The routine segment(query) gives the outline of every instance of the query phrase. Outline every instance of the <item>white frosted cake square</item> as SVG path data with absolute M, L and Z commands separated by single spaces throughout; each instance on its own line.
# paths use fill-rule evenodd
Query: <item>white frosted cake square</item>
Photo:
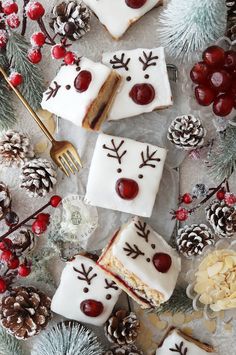
M 95 148 L 90 168 L 85 199 L 90 204 L 94 206 L 120 211 L 140 216 L 150 217 L 152 212 L 162 175 L 167 152 L 164 148 L 126 138 L 117 137 L 104 134 L 99 134 Z
M 139 115 L 145 113 L 151 112 L 155 110 L 167 108 L 173 104 L 171 91 L 165 58 L 164 50 L 161 46 L 160 48 L 148 49 L 121 50 L 116 52 L 104 53 L 102 60 L 104 64 L 117 71 L 117 73 L 123 77 L 123 79 L 111 109 L 108 116 L 108 120 L 116 120 Z
M 85 4 L 88 5 L 98 18 L 101 23 L 105 26 L 114 39 L 118 39 L 123 36 L 123 35 L 131 25 L 140 19 L 144 15 L 152 9 L 158 6 L 163 4 L 163 0 L 84 0 Z
M 117 301 L 121 291 L 115 283 L 115 282 L 108 278 L 104 271 L 98 266 L 94 260 L 87 256 L 78 255 L 73 258 L 73 260 L 68 262 L 62 272 L 60 284 L 52 300 L 51 307 L 52 311 L 65 317 L 74 320 L 99 326 L 105 323 L 112 311 Z
M 93 130 L 98 130 L 103 122 L 106 118 L 119 83 L 120 79 L 119 75 L 114 71 L 103 64 L 94 62 L 89 59 L 82 57 L 75 65 L 63 65 L 43 95 L 41 107 L 56 115 L 72 122 L 78 126 Z
M 136 217 L 126 224 L 121 227 L 115 234 L 108 245 L 104 250 L 98 261 L 99 266 L 131 297 L 144 308 L 158 307 L 162 303 L 167 301 L 171 296 L 174 290 L 181 267 L 181 260 L 176 251 L 169 246 L 168 243 L 145 222 Z

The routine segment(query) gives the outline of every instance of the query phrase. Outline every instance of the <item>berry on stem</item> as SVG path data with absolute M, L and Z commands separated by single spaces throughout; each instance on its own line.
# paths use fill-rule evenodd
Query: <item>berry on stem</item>
M 8 262 L 13 256 L 13 254 L 10 250 L 6 250 L 2 252 L 1 257 L 0 257 L 2 261 Z
M 0 293 L 4 293 L 7 289 L 7 285 L 6 281 L 2 278 L 0 278 Z
M 50 201 L 50 205 L 55 208 L 58 207 L 59 204 L 61 203 L 62 199 L 60 196 L 56 195 L 55 195 L 51 197 Z
M 1 5 L 2 5 L 2 11 L 5 13 L 3 14 L 9 15 L 15 13 L 19 12 L 18 11 L 18 7 L 17 3 L 11 0 L 5 0 L 7 1 L 3 1 Z
M 235 206 L 236 204 L 236 195 L 232 193 L 226 193 L 224 199 L 227 205 L 231 206 Z
M 39 220 L 35 219 L 37 220 L 32 224 L 32 229 L 33 233 L 37 234 L 35 235 L 40 235 L 44 233 L 47 229 L 47 223 L 43 220 Z
M 42 59 L 42 54 L 39 48 L 31 48 L 28 52 L 28 53 L 27 57 L 30 62 L 34 64 L 38 64 Z
M 45 34 L 42 32 L 35 32 L 31 37 L 31 43 L 33 47 L 41 47 L 45 44 L 46 38 Z
M 36 218 L 38 221 L 42 221 L 46 223 L 48 226 L 50 218 L 50 214 L 43 213 L 39 213 L 41 214 L 38 214 Z
M 18 272 L 19 276 L 23 277 L 27 277 L 31 272 L 31 267 L 26 265 L 27 264 L 21 264 L 18 269 Z
M 19 73 L 15 72 L 12 72 L 9 77 L 9 80 L 14 87 L 16 87 L 22 84 L 23 80 L 23 76 Z
M 9 250 L 12 246 L 12 241 L 10 239 L 6 238 L 0 242 L 0 250 L 3 251 Z
M 32 1 L 26 6 L 26 13 L 29 18 L 34 21 L 40 20 L 43 16 L 45 14 L 45 10 L 43 6 L 40 2 Z
M 221 201 L 224 200 L 225 196 L 225 190 L 224 189 L 220 189 L 222 190 L 217 191 L 216 195 L 217 199 Z
M 17 15 L 14 13 L 13 13 L 8 16 L 7 17 L 6 21 L 8 26 L 13 29 L 14 29 L 18 28 L 20 24 L 20 20 L 18 16 L 19 15 Z
M 55 45 L 54 45 L 51 50 L 52 57 L 55 59 L 60 59 L 64 58 L 66 54 L 66 50 L 64 46 L 59 44 Z
M 64 60 L 65 64 L 69 65 L 73 65 L 74 64 L 76 60 L 76 56 L 75 53 L 74 53 L 70 51 L 68 51 L 64 57 Z
M 189 211 L 183 208 L 179 208 L 178 210 L 172 212 L 173 216 L 173 218 L 177 219 L 179 221 L 186 221 L 188 219 L 189 215 Z
M 10 269 L 14 269 L 18 268 L 19 264 L 19 258 L 14 255 L 7 263 L 8 268 Z
M 189 193 L 185 193 L 181 198 L 181 202 L 187 204 L 191 204 L 193 200 L 192 195 Z

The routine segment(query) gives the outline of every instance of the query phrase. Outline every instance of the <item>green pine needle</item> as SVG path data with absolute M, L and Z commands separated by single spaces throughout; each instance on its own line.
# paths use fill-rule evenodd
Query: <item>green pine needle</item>
M 15 338 L 7 333 L 1 326 L 0 329 L 0 355 L 23 355 L 23 350 L 22 350 L 20 341 Z
M 40 106 L 42 96 L 44 89 L 42 76 L 40 71 L 37 66 L 29 62 L 27 58 L 28 48 L 28 44 L 24 37 L 17 33 L 11 31 L 7 45 L 6 49 L 6 53 L 9 63 L 11 63 L 11 67 L 15 69 L 18 72 L 23 75 L 23 83 L 20 88 L 22 94 L 32 107 L 36 111 Z
M 155 314 L 159 315 L 166 312 L 171 312 L 172 314 L 181 312 L 184 313 L 189 313 L 193 312 L 192 301 L 186 294 L 186 289 L 182 287 L 177 287 L 174 292 L 172 296 L 168 301 L 164 303 L 159 307 L 155 309 Z

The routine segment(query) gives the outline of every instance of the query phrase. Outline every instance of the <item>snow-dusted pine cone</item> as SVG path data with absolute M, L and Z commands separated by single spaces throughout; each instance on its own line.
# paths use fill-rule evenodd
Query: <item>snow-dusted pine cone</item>
M 0 139 L 0 163 L 6 166 L 18 166 L 30 159 L 34 157 L 34 150 L 29 138 L 25 134 L 12 130 L 8 130 Z
M 168 134 L 167 136 L 170 141 L 177 147 L 186 150 L 192 150 L 203 145 L 204 143 L 204 138 L 206 134 L 206 131 L 203 126 L 200 120 L 192 115 L 184 115 L 182 116 L 178 116 L 171 124 L 168 130 Z
M 236 0 L 226 0 L 226 4 L 228 9 L 227 20 L 227 30 L 226 34 L 231 40 L 232 41 L 236 40 Z
M 12 242 L 14 251 L 15 251 L 16 255 L 23 256 L 25 256 L 29 254 L 35 249 L 37 242 L 38 238 L 35 235 L 31 230 L 26 228 L 22 228 L 14 233 L 10 238 Z
M 220 237 L 232 237 L 236 232 L 236 210 L 233 206 L 228 206 L 224 201 L 214 200 L 210 205 L 206 207 L 206 217 L 209 222 L 213 228 L 216 234 Z
M 211 245 L 214 244 L 214 237 L 212 234 L 211 230 L 204 224 L 194 224 L 190 225 L 187 225 L 184 227 L 178 230 L 177 240 L 176 241 L 178 248 L 179 252 L 183 254 L 184 256 L 189 257 L 202 254 L 203 250 L 207 245 Z
M 11 195 L 9 190 L 7 186 L 2 182 L 0 182 L 0 219 L 2 219 L 6 213 L 7 213 L 10 208 L 11 204 Z
M 105 325 L 105 334 L 110 342 L 115 343 L 120 345 L 131 344 L 135 341 L 138 335 L 138 331 L 140 326 L 140 323 L 136 315 L 132 312 L 128 314 L 127 311 L 122 309 L 115 312 L 115 314 L 111 316 L 108 320 Z
M 53 188 L 57 181 L 56 176 L 56 171 L 52 163 L 45 159 L 34 159 L 24 164 L 22 168 L 21 176 L 21 186 L 31 197 L 44 196 L 48 193 L 52 191 Z
M 144 355 L 142 351 L 137 348 L 136 345 L 132 344 L 133 345 L 126 345 L 122 346 L 116 345 L 112 347 L 107 351 L 103 354 L 106 355 Z
M 68 38 L 73 41 L 79 39 L 90 30 L 90 23 L 91 13 L 87 6 L 81 1 L 77 0 L 65 2 L 65 1 L 59 4 L 54 6 L 52 10 L 52 18 L 50 24 L 51 28 L 53 29 L 55 33 Z
M 9 295 L 3 297 L 0 306 L 0 315 L 1 325 L 12 335 L 21 340 L 31 337 L 37 334 L 46 327 L 51 317 L 51 312 L 50 308 L 51 304 L 51 300 L 47 295 L 33 287 L 18 286 L 13 288 Z

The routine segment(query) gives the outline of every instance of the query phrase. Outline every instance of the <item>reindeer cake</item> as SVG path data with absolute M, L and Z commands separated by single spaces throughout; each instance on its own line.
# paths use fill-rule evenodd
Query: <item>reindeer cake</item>
M 106 118 L 119 83 L 120 79 L 119 74 L 101 63 L 96 63 L 84 57 L 82 57 L 75 65 L 63 65 L 49 87 L 45 92 L 41 104 L 42 108 L 72 122 L 76 125 L 91 130 L 98 130 Z
M 123 77 L 123 80 L 109 114 L 107 119 L 116 120 L 154 111 L 154 110 L 167 108 L 173 104 L 171 91 L 165 58 L 164 50 L 161 46 L 160 48 L 150 49 L 141 49 L 127 50 L 103 54 L 102 62 L 114 70 Z
M 67 318 L 99 326 L 105 323 L 107 319 L 110 315 L 117 301 L 121 291 L 115 283 L 114 281 L 107 277 L 103 270 L 97 266 L 95 261 L 89 256 L 77 255 L 71 261 L 67 262 L 66 266 L 62 272 L 60 284 L 52 300 L 51 307 L 52 311 Z
M 138 142 L 130 139 L 112 136 L 104 134 L 99 134 L 93 156 L 90 168 L 85 199 L 89 204 L 100 207 L 129 213 L 140 216 L 150 217 L 152 212 L 162 175 L 167 152 L 164 148 L 160 148 L 150 144 Z
M 131 25 L 140 19 L 144 15 L 152 9 L 158 6 L 163 4 L 163 0 L 84 0 L 85 4 L 87 4 L 95 14 L 98 18 L 101 23 L 105 26 L 114 39 L 118 39 L 123 36 L 123 35 Z
M 108 245 L 104 250 L 98 261 L 98 265 L 131 297 L 144 308 L 158 307 L 162 303 L 167 301 L 171 296 L 175 287 L 181 267 L 181 260 L 176 251 L 169 246 L 165 240 L 143 221 L 136 217 L 123 226 L 116 232 Z

